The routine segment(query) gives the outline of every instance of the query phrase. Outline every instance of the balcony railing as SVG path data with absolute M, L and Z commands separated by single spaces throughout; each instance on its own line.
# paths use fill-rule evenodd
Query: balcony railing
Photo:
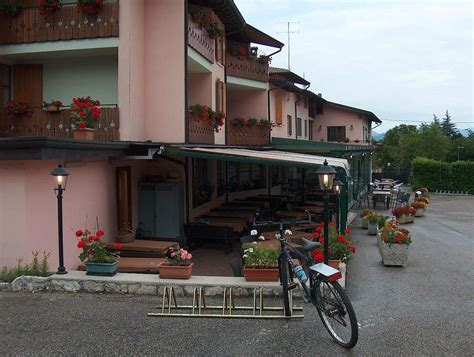
M 189 143 L 194 144 L 214 144 L 214 131 L 207 123 L 203 122 L 197 122 L 188 118 L 189 124 Z
M 0 13 L 0 45 L 65 40 L 115 37 L 119 36 L 119 3 L 105 3 L 97 15 L 85 15 L 80 12 L 76 5 L 65 5 L 56 13 L 52 15 L 47 19 L 40 15 L 40 7 L 24 8 L 20 14 L 10 17 Z
M 188 19 L 188 44 L 195 50 L 203 56 L 212 63 L 214 63 L 215 55 L 215 40 L 210 37 L 207 31 L 203 29 L 200 25 L 195 22 L 189 14 Z
M 41 108 L 33 108 L 31 116 L 24 115 L 20 116 L 11 115 L 6 113 L 0 108 L 0 138 L 10 137 L 31 136 L 47 136 L 73 138 L 69 109 L 64 109 L 58 112 L 50 112 L 46 111 Z M 95 141 L 115 141 L 119 140 L 119 112 L 118 108 L 103 107 L 95 135 Z
M 270 130 L 259 126 L 247 127 L 237 127 L 231 124 L 227 126 L 226 145 L 270 145 Z
M 240 58 L 230 55 L 228 52 L 226 55 L 226 75 L 231 76 L 242 78 L 264 82 L 268 82 L 269 78 L 269 66 L 267 61 L 257 59 L 245 58 Z

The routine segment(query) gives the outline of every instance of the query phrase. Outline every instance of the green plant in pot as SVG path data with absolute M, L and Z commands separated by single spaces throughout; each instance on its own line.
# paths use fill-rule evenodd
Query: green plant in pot
M 364 229 L 368 229 L 368 221 L 363 218 L 367 216 L 367 215 L 375 213 L 373 211 L 368 209 L 364 209 L 364 210 L 359 213 L 361 214 L 359 214 L 362 220 L 362 228 Z
M 367 222 L 368 228 L 368 234 L 371 235 L 376 235 L 377 233 L 380 217 L 379 215 L 373 212 L 372 212 L 368 214 L 362 219 L 365 220 Z
M 254 243 L 253 243 L 243 245 L 244 251 L 243 259 L 245 264 L 244 269 L 244 276 L 247 281 L 278 281 L 279 276 L 278 273 L 278 258 L 281 250 L 274 248 L 268 248 L 260 247 Z

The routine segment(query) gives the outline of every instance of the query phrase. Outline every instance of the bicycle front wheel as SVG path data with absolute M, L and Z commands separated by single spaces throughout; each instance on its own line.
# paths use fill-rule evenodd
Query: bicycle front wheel
M 292 294 L 289 288 L 289 284 L 292 280 L 289 265 L 287 261 L 283 259 L 279 266 L 280 279 L 282 286 L 283 294 L 284 312 L 285 316 L 292 316 L 292 311 L 293 305 L 292 298 Z
M 352 305 L 343 288 L 336 282 L 331 282 L 323 280 L 316 280 L 313 286 L 313 291 L 314 303 L 317 309 L 319 315 L 325 327 L 331 336 L 337 343 L 346 348 L 351 348 L 355 346 L 358 340 L 358 328 L 356 316 Z

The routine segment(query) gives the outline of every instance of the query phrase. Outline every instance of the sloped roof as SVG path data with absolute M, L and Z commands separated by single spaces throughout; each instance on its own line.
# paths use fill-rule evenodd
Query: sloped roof
M 310 82 L 293 72 L 287 69 L 275 67 L 271 67 L 270 66 L 269 71 L 270 76 L 273 74 L 282 76 L 293 83 L 304 85 L 310 85 Z
M 373 112 L 358 108 L 345 105 L 339 103 L 333 102 L 327 100 L 324 102 L 328 105 L 342 109 L 343 109 L 355 112 L 366 115 L 368 118 L 370 120 L 377 123 L 382 123 L 382 122 Z

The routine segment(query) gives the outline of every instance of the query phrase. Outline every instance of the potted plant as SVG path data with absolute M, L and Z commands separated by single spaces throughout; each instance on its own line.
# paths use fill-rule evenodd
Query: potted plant
M 62 5 L 60 0 L 39 0 L 39 5 L 40 9 L 39 14 L 46 19 L 47 19 L 53 14 L 60 11 Z
M 100 240 L 104 235 L 104 231 L 98 230 L 94 235 L 87 229 L 82 230 L 77 230 L 75 234 L 78 241 L 77 247 L 82 250 L 79 256 L 80 261 L 85 263 L 86 270 L 88 275 L 112 276 L 116 274 L 119 255 L 118 251 L 109 250 L 106 244 Z M 121 244 L 116 242 L 114 246 L 117 250 L 121 248 Z
M 350 138 L 347 137 L 343 140 L 347 143 L 351 142 L 350 141 Z
M 334 224 L 330 223 L 329 228 L 329 254 L 328 265 L 338 270 L 341 262 L 347 264 L 352 258 L 356 250 L 354 246 L 352 246 L 350 238 L 351 232 L 348 228 L 339 234 Z M 324 262 L 324 247 L 325 243 L 323 229 L 323 224 L 319 225 L 313 235 L 313 240 L 319 241 L 321 243 L 321 247 L 312 251 L 311 254 L 316 262 Z
M 77 3 L 78 8 L 83 14 L 90 15 L 94 15 L 96 14 L 102 9 L 104 1 L 102 0 L 78 0 Z
M 429 201 L 428 197 L 424 196 L 420 196 L 422 197 L 416 197 L 414 201 L 417 202 L 421 202 L 425 203 L 426 207 L 425 207 L 426 209 L 429 203 Z
M 239 129 L 244 128 L 246 126 L 246 122 L 244 118 L 238 117 L 231 120 L 232 127 L 233 126 Z
M 165 261 L 159 265 L 159 272 L 160 278 L 177 279 L 189 279 L 192 273 L 193 264 L 191 260 L 193 255 L 184 249 L 180 248 L 169 248 L 165 253 Z
M 279 249 L 272 248 L 274 249 L 260 247 L 256 244 L 243 244 L 244 252 L 243 258 L 244 262 L 244 276 L 246 281 L 278 281 L 279 277 L 278 264 L 278 258 L 280 253 Z
M 73 133 L 74 139 L 81 140 L 93 140 L 94 136 L 95 126 L 99 120 L 101 112 L 101 109 L 98 107 L 100 104 L 99 100 L 94 100 L 89 96 L 85 97 L 79 97 L 73 98 L 71 107 L 70 116 L 73 129 Z
M 425 202 L 419 201 L 415 201 L 411 203 L 411 207 L 415 208 L 416 210 L 414 217 L 420 217 L 424 215 L 424 212 L 427 206 Z
M 274 125 L 271 121 L 272 120 L 266 119 L 260 119 L 258 123 L 259 126 L 266 129 L 271 130 L 273 130 L 272 129 Z
M 33 115 L 33 111 L 26 102 L 19 102 L 15 103 L 14 101 L 10 100 L 9 100 L 5 109 L 4 110 L 5 113 L 11 115 L 18 117 L 26 116 L 30 117 Z
M 58 112 L 62 109 L 60 109 L 62 106 L 63 105 L 61 101 L 57 100 L 52 100 L 49 102 L 44 101 L 43 104 L 43 108 L 45 111 L 52 112 Z
M 408 261 L 409 247 L 411 242 L 411 238 L 409 230 L 399 227 L 399 222 L 392 220 L 385 225 L 380 231 L 378 236 L 379 250 L 382 257 L 383 264 L 387 266 L 400 266 L 405 267 Z
M 189 107 L 188 111 L 190 119 L 198 123 L 203 122 L 209 126 L 217 133 L 224 124 L 225 114 L 219 111 L 215 111 L 211 108 L 209 106 L 205 105 L 196 104 Z
M 366 219 L 364 219 L 364 217 L 370 214 L 373 214 L 374 212 L 368 209 L 364 209 L 364 210 L 360 212 L 360 216 L 362 220 L 362 229 L 368 229 L 368 223 Z
M 374 212 L 372 212 L 368 214 L 362 219 L 365 220 L 367 222 L 368 228 L 368 234 L 371 235 L 376 235 L 377 233 L 378 227 L 379 229 L 380 216 Z
M 258 119 L 254 117 L 250 117 L 247 122 L 247 126 L 249 127 L 253 127 L 257 126 L 259 121 L 258 120 Z
M 211 38 L 215 39 L 224 34 L 224 32 L 212 11 L 209 9 L 206 10 L 203 8 L 195 6 L 190 6 L 190 13 L 193 20 L 197 22 L 202 28 L 206 30 Z
M 395 207 L 392 211 L 393 215 L 396 217 L 397 221 L 401 224 L 411 223 L 414 222 L 415 212 L 416 214 L 416 209 L 412 207 L 406 206 L 397 206 L 399 207 Z

